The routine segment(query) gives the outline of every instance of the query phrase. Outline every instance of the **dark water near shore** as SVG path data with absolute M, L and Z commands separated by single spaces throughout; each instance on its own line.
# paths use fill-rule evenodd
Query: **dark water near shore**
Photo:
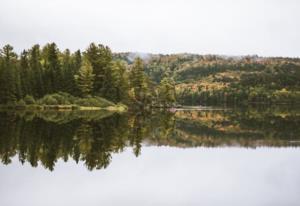
M 188 111 L 167 112 L 157 111 L 150 114 L 114 114 L 107 112 L 83 111 L 61 112 L 20 112 L 4 111 L 0 112 L 0 205 L 10 206 L 25 205 L 31 206 L 40 205 L 93 205 L 263 205 L 300 205 L 300 199 L 300 112 L 300 108 L 276 107 L 266 107 L 262 108 L 234 108 L 222 110 Z

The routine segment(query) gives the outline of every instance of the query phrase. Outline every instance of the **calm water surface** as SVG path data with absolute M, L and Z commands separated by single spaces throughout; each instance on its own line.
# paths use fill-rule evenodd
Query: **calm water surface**
M 257 205 L 300 205 L 300 109 L 281 108 L 257 108 L 199 111 L 155 112 L 151 114 L 113 114 L 105 112 L 0 112 L 0 206 L 35 206 L 124 205 Z

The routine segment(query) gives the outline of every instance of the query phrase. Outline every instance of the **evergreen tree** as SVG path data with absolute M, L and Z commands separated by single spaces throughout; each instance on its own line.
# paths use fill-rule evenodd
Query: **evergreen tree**
M 71 56 L 72 60 L 71 72 L 73 75 L 70 81 L 71 87 L 70 85 L 71 90 L 70 93 L 76 96 L 77 96 L 81 93 L 80 92 L 76 84 L 74 77 L 75 74 L 77 74 L 81 66 L 82 62 L 82 57 L 81 52 L 82 51 L 78 50 Z
M 84 60 L 81 67 L 80 68 L 78 74 L 74 76 L 75 80 L 80 91 L 82 96 L 85 97 L 91 94 L 93 87 L 95 75 L 93 73 L 93 69 L 91 64 L 88 60 Z
M 111 78 L 110 76 L 112 57 L 112 53 L 109 47 L 99 44 L 98 47 L 95 43 L 91 43 L 85 53 L 86 56 L 93 68 L 93 71 L 95 75 L 95 79 L 93 93 L 99 95 L 106 97 L 109 93 L 107 90 L 111 88 L 111 81 L 110 83 Z
M 147 82 L 148 80 L 144 72 L 144 66 L 143 62 L 141 58 L 136 58 L 130 72 L 130 79 L 131 87 L 133 91 L 133 97 L 136 102 L 140 104 L 140 106 L 144 106 L 144 105 L 147 101 L 148 100 L 150 95 L 149 94 L 148 86 Z
M 16 102 L 17 98 L 17 87 L 16 70 L 17 56 L 13 51 L 13 47 L 9 45 L 5 45 L 1 51 L 0 49 L 0 55 L 2 59 L 2 66 L 0 80 L 1 84 L 0 85 L 0 103 L 3 104 L 13 103 Z
M 128 101 L 129 83 L 128 75 L 126 70 L 126 66 L 123 62 L 117 61 L 115 63 L 114 61 L 111 67 L 112 81 L 112 82 L 114 90 L 112 95 L 111 99 L 116 102 L 120 102 L 121 101 L 126 102 Z
M 175 85 L 174 81 L 169 78 L 166 77 L 162 79 L 158 88 L 158 94 L 159 102 L 164 106 L 168 106 L 176 101 L 175 98 Z
M 72 59 L 69 48 L 68 50 L 67 48 L 64 53 L 62 55 L 62 78 L 63 78 L 61 91 L 67 92 L 69 93 L 73 93 L 73 89 L 75 86 L 74 82 L 74 78 L 73 78 L 75 74 L 73 71 Z
M 43 70 L 41 62 L 40 46 L 38 45 L 34 45 L 29 51 L 29 64 L 31 72 L 31 78 L 30 83 L 32 87 L 32 95 L 37 98 L 39 98 L 46 94 L 45 91 L 45 86 L 43 82 Z
M 31 76 L 32 74 L 30 70 L 28 56 L 28 52 L 24 50 L 21 54 L 20 59 L 20 69 L 19 67 L 20 74 L 22 91 L 23 97 L 27 94 L 28 95 L 32 95 L 32 91 Z
M 46 45 L 43 50 L 43 54 L 45 70 L 44 81 L 46 85 L 46 93 L 52 93 L 57 92 L 61 90 L 63 85 L 62 84 L 63 81 L 61 67 L 59 59 L 59 51 L 55 43 L 51 43 L 51 44 Z

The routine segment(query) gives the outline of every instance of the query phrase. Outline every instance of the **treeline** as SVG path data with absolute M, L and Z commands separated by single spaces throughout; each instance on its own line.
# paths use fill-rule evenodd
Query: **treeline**
M 180 54 L 176 55 L 163 55 L 155 56 L 147 63 L 146 68 L 147 73 L 153 81 L 160 82 L 163 77 L 172 77 L 176 83 L 177 99 L 179 103 L 187 105 L 245 104 L 252 103 L 262 103 L 271 104 L 276 103 L 296 104 L 300 103 L 300 59 L 296 58 L 266 58 L 255 56 L 231 57 L 212 55 L 203 55 Z
M 271 104 L 300 104 L 300 58 L 266 58 L 255 56 L 231 57 L 212 55 L 179 54 L 173 55 L 160 55 L 129 53 L 112 53 L 109 47 L 99 44 L 91 43 L 84 52 L 78 50 L 72 53 L 70 50 L 60 51 L 54 42 L 43 47 L 36 45 L 17 56 L 10 45 L 4 46 L 0 52 L 0 104 L 12 105 L 39 99 L 39 102 L 65 102 L 63 101 L 53 101 L 53 97 L 58 93 L 95 101 L 95 97 L 101 97 L 116 103 L 121 102 L 132 107 L 143 109 L 154 107 L 168 107 L 178 103 L 184 105 L 230 105 L 256 103 Z M 89 106 L 89 101 L 85 101 L 85 105 Z M 143 62 L 139 56 L 144 58 Z M 91 102 L 91 106 L 96 105 Z
M 0 51 L 0 104 L 16 104 L 23 99 L 39 99 L 47 95 L 55 94 L 61 92 L 77 97 L 86 98 L 93 96 L 99 96 L 116 103 L 121 102 L 132 105 L 138 105 L 142 107 L 164 104 L 163 105 L 175 103 L 174 86 L 168 78 L 160 85 L 156 84 L 150 80 L 146 74 L 143 61 L 139 58 L 136 58 L 133 64 L 129 65 L 124 61 L 114 59 L 112 52 L 109 47 L 100 44 L 98 45 L 91 43 L 83 53 L 79 50 L 73 53 L 68 49 L 62 52 L 60 51 L 55 43 L 50 43 L 43 47 L 36 45 L 18 55 L 13 51 L 13 47 L 9 45 L 4 46 Z

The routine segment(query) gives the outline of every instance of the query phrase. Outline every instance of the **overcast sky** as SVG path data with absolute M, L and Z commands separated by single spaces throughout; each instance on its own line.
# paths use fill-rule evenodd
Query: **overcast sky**
M 206 54 L 217 54 L 238 55 L 257 54 L 263 56 L 300 56 L 300 0 L 0 0 L 0 42 L 1 46 L 8 43 L 13 45 L 17 52 L 36 43 L 43 44 L 47 42 L 56 42 L 61 49 L 69 48 L 73 50 L 78 49 L 85 49 L 90 42 L 102 43 L 111 47 L 114 52 L 127 51 L 162 53 L 180 53 L 184 52 Z

